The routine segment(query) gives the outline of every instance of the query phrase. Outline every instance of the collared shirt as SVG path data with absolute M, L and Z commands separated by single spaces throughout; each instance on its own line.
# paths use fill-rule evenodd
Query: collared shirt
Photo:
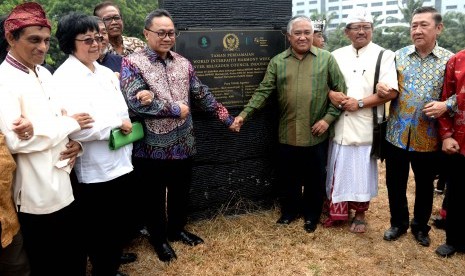
M 142 50 L 146 45 L 141 39 L 134 37 L 130 37 L 122 36 L 123 53 L 121 54 L 117 53 L 112 44 L 110 42 L 108 45 L 108 53 L 114 54 L 116 55 L 120 55 L 124 57 L 135 52 Z
M 380 52 L 383 48 L 371 42 L 368 45 L 357 50 L 351 45 L 343 47 L 334 51 L 333 54 L 344 76 L 348 88 L 347 95 L 358 100 L 372 95 L 374 86 L 374 78 L 378 56 Z M 371 107 L 359 109 L 355 111 L 344 111 L 335 124 L 335 133 L 334 142 L 344 145 L 367 145 L 372 143 L 373 123 L 373 112 Z M 385 49 L 380 65 L 379 82 L 385 83 L 393 89 L 398 90 L 397 74 L 394 60 L 395 56 L 393 52 Z M 384 104 L 377 106 L 378 116 L 378 121 L 382 121 L 384 109 Z
M 115 74 L 109 69 L 94 62 L 95 69 L 94 73 L 74 56 L 70 55 L 66 61 L 57 69 L 53 76 L 56 87 L 60 94 L 60 102 L 69 115 L 84 112 L 90 114 L 95 121 L 90 129 L 84 129 L 70 135 L 71 139 L 81 142 L 84 151 L 83 155 L 77 158 L 75 166 L 76 175 L 80 183 L 93 183 L 106 182 L 128 173 L 133 169 L 131 161 L 132 143 L 116 150 L 110 150 L 108 146 L 110 133 L 112 129 L 121 127 L 123 120 L 129 118 L 127 106 L 119 87 L 119 82 Z
M 11 243 L 14 236 L 19 232 L 19 223 L 14 205 L 12 193 L 12 189 L 13 177 L 16 165 L 10 152 L 6 144 L 4 135 L 0 131 L 0 225 L 2 229 L 1 236 L 0 251 Z
M 103 66 L 104 66 L 110 69 L 114 72 L 118 72 L 118 74 L 121 70 L 122 56 L 117 55 L 113 54 L 107 52 L 102 59 L 98 59 L 97 62 Z
M 450 51 L 436 45 L 432 52 L 422 59 L 415 49 L 414 45 L 411 45 L 396 51 L 396 69 L 398 74 L 399 90 L 399 94 L 397 98 L 391 101 L 390 110 L 390 114 L 387 129 L 386 140 L 397 147 L 411 151 L 426 152 L 438 150 L 439 138 L 437 131 L 437 120 L 427 117 L 422 111 L 426 103 L 440 99 L 443 83 L 445 67 L 447 62 L 452 54 Z
M 460 147 L 460 153 L 465 156 L 465 50 L 463 50 L 451 57 L 447 64 L 442 95 L 442 99 L 443 101 L 448 99 L 454 95 L 456 95 L 457 109 L 454 114 L 446 113 L 438 119 L 440 127 L 439 131 L 442 140 L 451 137 L 457 141 Z
M 0 128 L 5 136 L 8 147 L 15 156 L 17 167 L 14 183 L 14 199 L 16 206 L 20 205 L 20 212 L 35 214 L 49 214 L 68 206 L 74 199 L 68 172 L 65 168 L 59 168 L 60 153 L 65 150 L 68 139 L 68 135 L 80 129 L 79 124 L 73 118 L 61 115 L 61 107 L 56 100 L 56 94 L 51 82 L 52 76 L 48 70 L 40 66 L 35 67 L 37 74 L 9 55 L 0 66 Z M 12 130 L 12 122 L 22 115 L 29 119 L 34 127 L 34 136 L 27 140 L 20 140 Z
M 343 76 L 335 59 L 329 52 L 312 46 L 310 51 L 300 61 L 290 48 L 272 58 L 268 65 L 266 73 L 263 80 L 239 116 L 245 119 L 264 106 L 271 94 L 277 92 L 279 108 L 279 143 L 295 146 L 311 146 L 321 143 L 329 137 L 329 130 L 320 136 L 314 136 L 311 131 L 311 127 L 322 118 L 330 125 L 340 115 L 340 111 L 330 103 L 328 96 L 329 90 L 347 92 Z
M 202 84 L 196 75 L 192 64 L 185 58 L 174 52 L 169 52 L 167 58 L 163 60 L 159 55 L 148 47 L 123 59 L 121 74 L 121 89 L 127 101 L 129 107 L 136 115 L 142 119 L 146 132 L 143 140 L 134 143 L 134 156 L 143 158 L 164 159 L 185 159 L 195 154 L 195 148 L 192 117 L 190 113 L 184 120 L 180 118 L 181 110 L 180 103 L 187 104 L 192 111 L 191 100 L 200 108 L 216 117 L 226 126 L 230 126 L 234 120 L 225 107 L 216 101 L 206 85 Z M 141 90 L 151 90 L 155 96 L 151 104 L 144 107 L 136 97 L 137 92 Z

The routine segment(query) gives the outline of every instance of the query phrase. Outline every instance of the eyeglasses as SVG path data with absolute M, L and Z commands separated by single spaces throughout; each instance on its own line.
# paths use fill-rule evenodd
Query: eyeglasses
M 151 32 L 157 34 L 159 38 L 164 39 L 167 35 L 170 38 L 174 38 L 176 35 L 175 31 L 168 31 L 170 32 L 162 31 L 154 31 L 146 28 L 146 30 Z
M 85 42 L 83 43 L 87 45 L 92 45 L 94 42 L 95 41 L 98 43 L 100 43 L 105 39 L 101 36 L 97 36 L 94 38 L 78 39 L 74 39 L 77 41 Z
M 366 32 L 372 30 L 372 27 L 370 26 L 350 26 L 352 27 L 348 27 L 346 28 L 352 31 L 357 31 L 357 32 L 362 30 Z
M 110 23 L 114 20 L 115 21 L 121 21 L 122 19 L 123 18 L 119 15 L 113 15 L 115 16 L 106 17 L 102 18 L 103 22 L 106 24 Z

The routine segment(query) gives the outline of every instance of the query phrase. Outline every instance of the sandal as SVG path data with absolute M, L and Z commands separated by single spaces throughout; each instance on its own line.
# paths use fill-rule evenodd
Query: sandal
M 361 220 L 357 219 L 354 217 L 351 223 L 350 232 L 355 233 L 364 233 L 366 232 L 366 228 L 367 224 L 365 220 Z

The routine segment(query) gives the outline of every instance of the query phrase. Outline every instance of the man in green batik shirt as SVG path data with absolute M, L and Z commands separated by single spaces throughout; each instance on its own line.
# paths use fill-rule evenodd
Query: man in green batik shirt
M 244 109 L 235 120 L 238 125 L 236 131 L 240 131 L 240 126 L 257 110 L 263 107 L 270 96 L 276 92 L 279 108 L 279 143 L 278 180 L 281 208 L 281 216 L 278 220 L 277 224 L 289 224 L 301 214 L 304 218 L 304 229 L 310 233 L 315 231 L 321 214 L 324 195 L 328 140 L 329 134 L 328 128 L 337 119 L 341 112 L 331 104 L 328 98 L 329 90 L 346 92 L 346 87 L 343 76 L 333 56 L 327 51 L 312 46 L 313 38 L 313 23 L 307 16 L 294 16 L 287 25 L 287 37 L 290 43 L 290 48 L 272 58 L 268 66 L 265 77 Z M 302 194 L 302 185 L 304 190 Z

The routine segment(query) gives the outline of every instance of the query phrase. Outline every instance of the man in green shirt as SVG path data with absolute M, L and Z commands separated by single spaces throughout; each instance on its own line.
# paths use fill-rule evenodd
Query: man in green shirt
M 329 133 L 328 128 L 337 119 L 341 112 L 331 104 L 328 98 L 329 90 L 346 92 L 346 88 L 343 76 L 333 56 L 327 51 L 312 46 L 313 38 L 313 23 L 307 16 L 294 16 L 287 25 L 287 37 L 290 43 L 290 48 L 272 58 L 268 66 L 265 77 L 244 109 L 236 119 L 237 126 L 236 131 L 240 131 L 240 126 L 257 110 L 263 107 L 268 99 L 272 94 L 278 99 L 279 113 L 279 143 L 278 180 L 281 208 L 281 216 L 277 224 L 289 224 L 301 214 L 305 219 L 304 229 L 310 233 L 315 231 L 321 214 L 324 195 L 324 185 L 326 172 L 327 150 Z M 302 194 L 302 186 L 305 188 Z

